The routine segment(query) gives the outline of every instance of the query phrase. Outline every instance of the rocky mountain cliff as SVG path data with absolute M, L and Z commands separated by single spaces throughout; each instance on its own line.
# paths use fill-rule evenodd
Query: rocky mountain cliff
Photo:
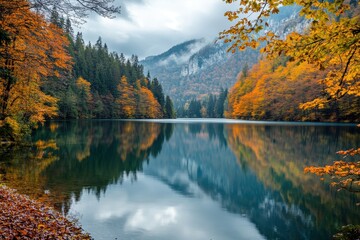
M 248 49 L 244 51 L 232 54 L 227 52 L 229 45 L 224 43 L 220 40 L 215 40 L 208 42 L 204 39 L 194 39 L 175 46 L 160 55 L 147 57 L 140 62 L 144 67 L 145 72 L 149 71 L 152 77 L 157 77 L 164 89 L 165 94 L 169 95 L 174 101 L 176 107 L 183 105 L 185 102 L 193 98 L 202 98 L 211 93 L 215 94 L 219 93 L 221 88 L 229 88 L 237 81 L 237 76 L 246 65 L 249 67 L 258 62 L 260 55 L 259 50 Z M 270 17 L 268 21 L 271 30 L 280 36 L 284 36 L 290 32 L 295 30 L 304 29 L 307 24 L 306 20 L 298 16 L 299 7 L 295 6 L 281 8 L 280 14 Z

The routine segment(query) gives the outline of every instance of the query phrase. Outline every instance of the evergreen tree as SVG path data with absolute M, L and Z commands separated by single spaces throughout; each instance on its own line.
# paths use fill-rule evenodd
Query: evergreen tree
M 242 77 L 244 77 L 244 78 L 248 76 L 249 67 L 247 63 L 245 63 L 244 67 L 242 69 Z
M 193 118 L 201 118 L 201 105 L 200 101 L 199 101 L 195 99 L 194 99 L 190 101 L 188 112 L 188 117 Z
M 221 88 L 220 94 L 216 102 L 215 109 L 215 117 L 219 118 L 223 118 L 224 116 L 224 105 L 227 97 L 228 91 L 227 89 L 223 90 L 225 89 Z
M 92 117 L 101 118 L 110 118 L 114 117 L 129 118 L 160 118 L 165 117 L 165 99 L 162 87 L 157 78 L 150 82 L 150 74 L 145 78 L 143 71 L 143 66 L 139 64 L 138 56 L 133 55 L 130 59 L 126 59 L 124 55 L 109 51 L 106 42 L 104 44 L 100 36 L 94 45 L 89 42 L 86 46 L 83 39 L 82 33 L 77 33 L 74 39 L 70 19 L 65 20 L 57 12 L 55 7 L 50 17 L 53 24 L 61 26 L 70 43 L 67 49 L 73 59 L 73 69 L 67 73 L 62 72 L 63 79 L 45 79 L 46 83 L 43 88 L 45 92 L 60 99 L 59 104 L 59 116 L 63 118 L 88 118 Z M 169 99 L 167 108 L 172 109 L 172 104 L 171 99 Z M 168 110 L 170 118 L 174 116 L 173 111 Z
M 166 96 L 165 105 L 165 118 L 170 119 L 176 118 L 175 117 L 175 113 L 173 108 L 173 104 L 169 96 Z
M 161 107 L 163 108 L 165 104 L 165 98 L 164 96 L 162 87 L 157 78 L 154 78 L 151 84 L 151 90 L 155 97 L 158 101 Z
M 215 116 L 215 110 L 216 96 L 215 96 L 212 94 L 210 94 L 209 99 L 207 103 L 206 109 L 207 117 L 212 118 L 216 117 Z

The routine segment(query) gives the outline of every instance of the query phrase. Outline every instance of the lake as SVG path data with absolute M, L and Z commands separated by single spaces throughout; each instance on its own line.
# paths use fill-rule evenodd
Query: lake
M 222 239 L 328 239 L 342 226 L 348 224 L 360 224 L 359 194 L 341 191 L 329 186 L 329 180 L 322 181 L 312 174 L 304 174 L 303 168 L 312 165 L 318 166 L 328 164 L 340 159 L 336 151 L 358 147 L 360 143 L 360 129 L 354 125 L 320 124 L 203 120 L 139 121 L 102 120 L 51 122 L 37 130 L 32 137 L 37 147 L 9 151 L 1 155 L 0 170 L 2 181 L 21 192 L 48 203 L 69 217 L 76 218 L 86 231 L 96 239 L 198 239 L 215 240 Z

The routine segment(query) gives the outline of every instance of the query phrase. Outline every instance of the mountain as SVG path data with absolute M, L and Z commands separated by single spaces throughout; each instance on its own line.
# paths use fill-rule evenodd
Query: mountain
M 225 44 L 220 40 L 216 40 L 208 42 L 204 39 L 194 39 L 175 46 L 171 48 L 167 51 L 159 55 L 147 57 L 140 62 L 144 67 L 144 72 L 150 72 L 151 77 L 156 77 L 162 85 L 165 93 L 173 99 L 176 107 L 182 106 L 185 102 L 193 98 L 202 98 L 211 93 L 218 94 L 221 88 L 229 88 L 235 84 L 238 75 L 244 67 L 250 67 L 258 62 L 260 56 L 259 49 L 248 49 L 244 51 L 239 51 L 233 54 L 226 52 L 230 44 Z M 291 6 L 289 7 L 283 7 L 278 15 L 271 16 L 268 21 L 270 29 L 278 35 L 283 36 L 292 31 L 305 28 L 308 22 L 302 18 L 298 17 L 299 6 Z
M 203 39 L 195 39 L 180 44 L 173 47 L 167 51 L 157 56 L 151 56 L 140 62 L 144 67 L 145 72 L 149 71 L 152 77 L 156 77 L 163 86 L 165 94 L 169 95 L 174 101 L 175 106 L 179 106 L 183 104 L 187 101 L 193 98 L 198 98 L 211 93 L 216 94 L 220 92 L 221 87 L 228 88 L 235 83 L 237 74 L 247 64 L 252 65 L 258 61 L 259 51 L 251 50 L 234 54 L 228 54 L 227 51 L 228 46 L 219 41 L 218 43 L 214 41 L 210 43 Z

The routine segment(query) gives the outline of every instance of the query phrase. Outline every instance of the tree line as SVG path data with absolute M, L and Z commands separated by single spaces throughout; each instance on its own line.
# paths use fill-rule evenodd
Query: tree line
M 224 109 L 226 108 L 227 102 L 228 90 L 221 88 L 219 95 L 209 94 L 205 99 L 201 100 L 193 99 L 184 104 L 185 105 L 177 109 L 177 116 L 185 118 L 224 118 Z
M 323 94 L 323 86 L 319 83 L 318 79 L 326 76 L 327 71 L 321 71 L 312 65 L 305 62 L 299 63 L 290 61 L 285 56 L 274 59 L 276 60 L 263 59 L 249 71 L 243 71 L 235 84 L 230 90 L 228 98 L 228 106 L 225 112 L 226 118 L 233 118 L 249 120 L 265 120 L 288 121 L 309 121 L 356 122 L 360 121 L 360 115 L 358 109 L 360 109 L 360 97 L 352 95 L 347 95 L 334 101 L 332 101 L 320 107 L 310 108 L 303 108 L 304 104 Z
M 174 111 L 170 97 L 165 97 L 161 86 L 157 79 L 151 79 L 149 74 L 144 77 L 143 68 L 139 63 L 137 56 L 126 59 L 124 55 L 109 51 L 107 46 L 100 37 L 94 45 L 90 43 L 85 44 L 81 32 L 74 36 L 70 19 L 66 19 L 60 15 L 55 7 L 46 17 L 33 9 L 35 3 L 24 0 L 18 0 L 12 1 L 0 0 L 0 79 L 0 125 L 1 139 L 13 141 L 19 140 L 30 133 L 31 129 L 49 118 L 59 118 L 63 119 L 82 118 L 174 118 Z

